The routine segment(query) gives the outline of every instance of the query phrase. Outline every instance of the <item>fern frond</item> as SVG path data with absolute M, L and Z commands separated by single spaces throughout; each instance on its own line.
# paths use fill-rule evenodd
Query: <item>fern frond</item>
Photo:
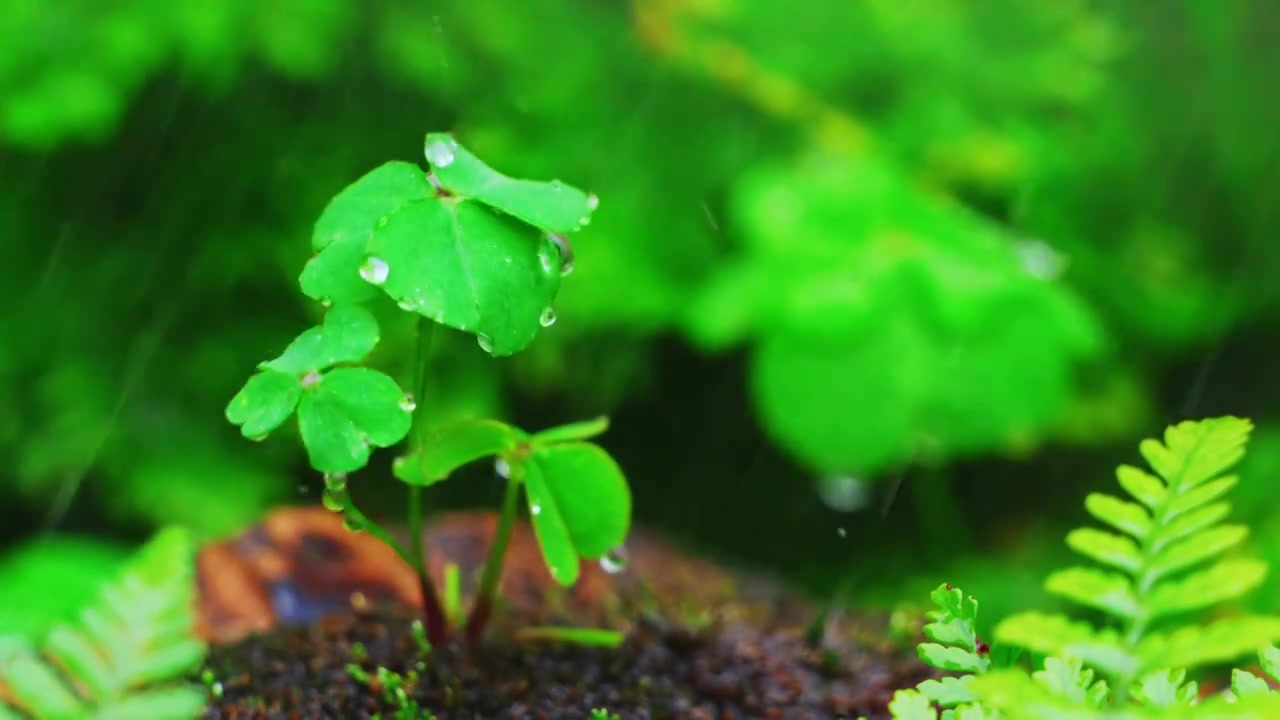
M 1124 464 L 1117 471 L 1117 481 L 1130 500 L 1095 492 L 1085 500 L 1086 511 L 1109 528 L 1080 528 L 1067 535 L 1068 546 L 1102 567 L 1072 567 L 1050 574 L 1045 589 L 1079 605 L 1101 611 L 1118 622 L 1119 631 L 1098 631 L 1052 616 L 1026 614 L 1007 619 L 996 630 L 996 639 L 1048 654 L 1078 657 L 1112 677 L 1122 698 L 1137 677 L 1167 667 L 1189 668 L 1211 662 L 1227 661 L 1280 638 L 1280 619 L 1250 618 L 1152 636 L 1153 624 L 1235 599 L 1257 586 L 1265 576 L 1266 563 L 1250 558 L 1227 557 L 1227 553 L 1243 543 L 1249 531 L 1242 525 L 1225 523 L 1232 506 L 1223 498 L 1239 481 L 1227 472 L 1242 458 L 1253 426 L 1247 419 L 1223 417 L 1194 422 L 1183 422 L 1168 428 L 1162 441 L 1147 439 L 1138 446 L 1151 471 Z
M 193 543 L 188 533 L 175 527 L 161 531 L 139 550 L 114 581 L 105 587 L 98 601 L 81 612 L 78 625 L 58 625 L 49 632 L 38 647 L 12 648 L 0 661 L 0 711 L 8 706 L 37 719 L 85 718 L 95 720 L 122 720 L 144 718 L 159 720 L 191 720 L 202 708 L 206 697 L 198 686 L 169 683 L 195 669 L 204 658 L 205 646 L 195 635 Z

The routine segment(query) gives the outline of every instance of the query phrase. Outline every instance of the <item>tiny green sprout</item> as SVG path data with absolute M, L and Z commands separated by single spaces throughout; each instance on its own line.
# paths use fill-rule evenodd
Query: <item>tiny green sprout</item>
M 585 646 L 609 648 L 615 648 L 621 645 L 624 640 L 623 634 L 617 631 L 600 629 L 550 626 L 522 628 L 516 631 L 516 639 L 524 642 L 547 641 L 562 642 Z
M 604 708 L 592 708 L 590 716 L 590 720 L 620 720 L 620 716 L 610 712 Z
M 225 415 L 248 438 L 260 441 L 294 417 L 311 466 L 325 476 L 324 507 L 341 514 L 348 530 L 369 533 L 389 544 L 417 572 L 423 596 L 424 650 L 446 640 L 451 627 L 462 621 L 467 638 L 478 641 L 491 614 L 504 559 L 523 493 L 533 529 L 552 577 L 566 588 L 577 582 L 581 561 L 600 559 L 607 569 L 621 567 L 611 559 L 627 539 L 632 503 L 625 476 L 610 454 L 590 440 L 608 429 L 603 417 L 530 433 L 496 420 L 474 419 L 430 425 L 423 407 L 429 405 L 428 363 L 435 327 L 442 326 L 473 335 L 484 353 L 504 357 L 522 351 L 554 318 L 553 305 L 562 280 L 574 267 L 569 235 L 586 227 L 599 203 L 597 197 L 559 181 L 542 182 L 508 177 L 487 165 L 446 133 L 429 133 L 423 147 L 430 171 L 409 162 L 389 162 L 365 174 L 332 199 L 316 222 L 311 243 L 314 254 L 298 276 L 302 293 L 326 308 L 322 323 L 303 332 L 276 358 L 263 363 L 229 403 Z M 461 621 L 456 576 L 447 574 L 444 602 L 427 571 L 423 541 L 423 492 L 465 465 L 491 457 L 506 483 L 497 533 L 469 614 Z M 347 476 L 367 466 L 373 451 L 407 441 L 409 449 L 393 462 L 393 474 L 407 486 L 407 522 L 412 543 L 406 548 L 359 510 L 348 491 Z M 411 389 L 406 392 L 394 378 L 365 365 L 382 337 L 372 304 L 390 303 L 417 319 L 417 337 Z

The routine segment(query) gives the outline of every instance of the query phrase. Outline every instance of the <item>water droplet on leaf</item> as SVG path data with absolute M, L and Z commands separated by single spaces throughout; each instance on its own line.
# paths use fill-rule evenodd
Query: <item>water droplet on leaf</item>
M 557 318 L 554 309 L 548 306 L 541 314 L 539 320 L 541 327 L 548 327 L 554 324 Z
M 495 460 L 494 467 L 496 474 L 505 479 L 510 479 L 510 467 L 507 461 L 500 457 Z
M 389 274 L 389 266 L 385 261 L 380 258 L 374 257 L 369 257 L 359 270 L 359 274 L 365 281 L 375 285 L 380 285 L 385 282 Z
M 428 162 L 433 166 L 442 168 L 447 166 L 454 162 L 456 155 L 455 150 L 456 146 L 456 142 L 451 140 L 440 138 L 435 138 L 428 142 L 425 148 L 425 155 Z
M 587 206 L 590 211 L 593 211 L 597 209 L 599 205 L 599 200 L 598 196 L 593 193 L 587 195 Z
M 313 370 L 305 374 L 302 378 L 300 383 L 303 388 L 308 388 L 317 384 L 323 379 L 319 372 Z
M 412 394 L 406 393 L 399 404 L 399 407 L 406 412 L 413 412 L 416 408 L 416 400 Z
M 531 514 L 536 516 L 541 514 L 542 510 L 541 506 L 537 504 L 533 504 L 530 508 Z
M 344 473 L 325 473 L 323 478 L 326 489 L 331 489 L 337 491 L 345 491 L 347 484 L 347 475 Z
M 574 257 L 572 247 L 566 237 L 552 233 L 547 236 L 558 253 L 560 257 L 560 272 L 561 276 L 566 276 L 573 272 L 574 266 Z
M 621 572 L 626 569 L 628 560 L 625 546 L 619 546 L 610 551 L 599 560 L 600 567 L 607 573 L 614 574 Z
M 326 488 L 322 495 L 322 503 L 325 508 L 333 512 L 341 512 L 346 508 L 347 495 L 345 490 L 336 491 L 330 488 Z
M 477 333 L 477 342 L 481 349 L 488 353 L 492 353 L 494 347 L 492 339 L 488 336 L 482 333 Z
M 329 307 L 333 304 L 331 298 L 327 297 L 323 297 L 319 299 L 320 304 L 324 307 Z
M 262 442 L 267 438 L 269 434 L 265 433 L 249 438 L 252 442 Z
M 407 297 L 401 300 L 396 304 L 403 310 L 412 312 L 416 310 L 418 304 L 413 300 Z
M 381 216 L 377 222 L 377 226 L 381 228 L 382 227 L 386 227 L 389 223 L 389 216 Z

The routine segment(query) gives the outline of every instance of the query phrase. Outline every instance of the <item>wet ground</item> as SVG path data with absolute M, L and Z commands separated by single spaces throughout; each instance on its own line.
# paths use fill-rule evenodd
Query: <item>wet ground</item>
M 628 543 L 628 566 L 612 573 L 588 564 L 577 587 L 558 589 L 543 569 L 531 531 L 519 525 L 503 575 L 502 605 L 483 645 L 424 648 L 411 624 L 417 599 L 412 572 L 369 537 L 347 533 L 333 515 L 308 509 L 282 511 L 233 541 L 206 549 L 201 558 L 202 630 L 213 643 L 208 668 L 220 691 L 205 718 L 426 718 L 425 708 L 439 718 L 586 718 L 597 707 L 626 718 L 881 718 L 894 689 L 912 686 L 933 673 L 917 661 L 910 642 L 889 639 L 884 617 L 846 615 L 827 625 L 820 640 L 808 631 L 818 611 L 767 580 L 726 572 L 637 531 Z M 433 574 L 440 576 L 447 561 L 460 565 L 464 598 L 469 596 L 492 534 L 493 517 L 481 513 L 446 516 L 428 529 Z M 547 625 L 611 628 L 624 633 L 624 643 L 612 648 L 518 639 L 519 629 Z

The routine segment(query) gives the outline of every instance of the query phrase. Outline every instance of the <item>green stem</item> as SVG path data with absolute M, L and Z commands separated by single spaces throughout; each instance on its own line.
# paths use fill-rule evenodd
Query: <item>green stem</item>
M 428 639 L 434 645 L 443 644 L 447 637 L 447 619 L 426 562 L 425 529 L 421 487 L 414 485 L 409 487 L 408 527 L 410 538 L 411 565 L 417 573 L 423 602 L 425 627 Z M 416 405 L 413 418 L 414 432 L 413 441 L 419 451 L 424 447 L 427 431 L 424 411 L 429 372 L 432 340 L 436 323 L 424 317 L 420 317 L 418 322 L 414 372 L 414 397 Z
M 370 519 L 352 504 L 348 504 L 341 513 L 345 518 L 350 520 L 360 531 L 367 532 L 390 546 L 401 559 L 412 566 L 413 562 L 412 556 L 408 550 L 380 525 Z
M 466 624 L 466 635 L 469 641 L 475 642 L 479 640 L 491 614 L 512 531 L 516 520 L 521 472 L 522 468 L 517 461 L 511 460 L 509 464 L 509 471 L 498 528 L 485 564 L 479 588 Z

